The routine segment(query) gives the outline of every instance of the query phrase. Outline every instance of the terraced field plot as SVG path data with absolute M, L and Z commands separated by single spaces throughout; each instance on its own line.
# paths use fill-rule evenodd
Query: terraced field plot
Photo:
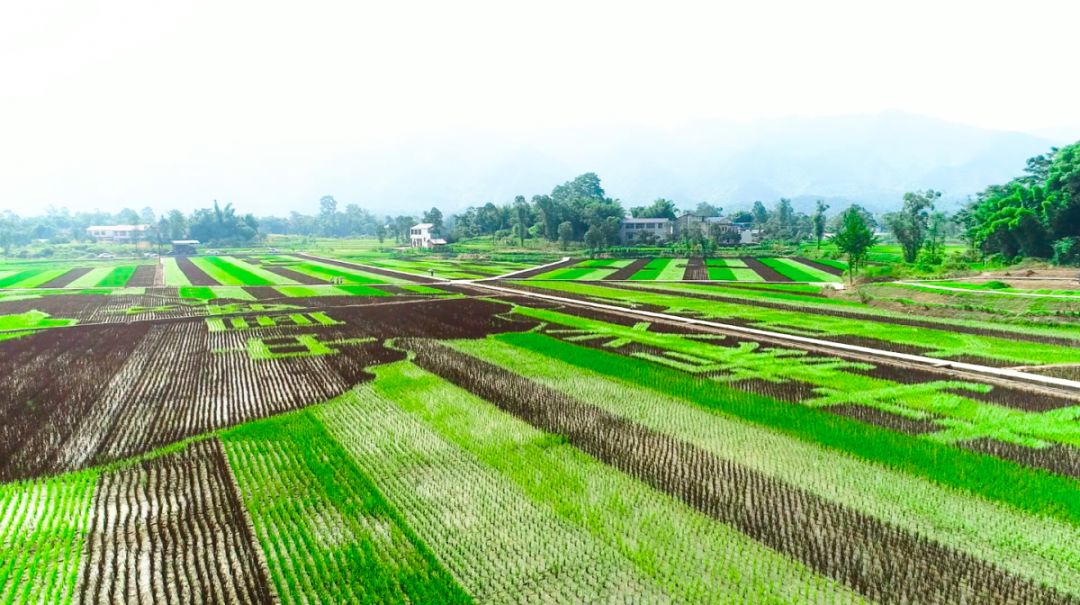
M 474 279 L 498 276 L 529 268 L 532 264 L 519 262 L 461 259 L 442 259 L 434 258 L 402 259 L 365 256 L 339 256 L 341 260 L 350 261 L 375 267 L 394 270 L 421 276 L 432 276 L 443 279 Z
M 537 280 L 558 280 L 591 281 L 597 280 L 670 281 L 691 280 L 695 281 L 784 282 L 839 282 L 846 268 L 845 264 L 834 261 L 828 262 L 789 258 L 661 258 L 632 260 L 622 259 L 601 259 L 583 260 L 571 266 L 559 268 L 528 277 Z
M 155 261 L 66 261 L 53 263 L 36 262 L 17 265 L 0 266 L 0 289 L 32 289 L 146 287 L 154 286 L 157 269 Z
M 874 309 L 799 283 L 669 283 L 627 278 L 604 284 L 544 280 L 507 282 L 513 293 L 467 284 L 430 284 L 311 257 L 221 257 L 167 267 L 190 282 L 166 287 L 0 293 L 0 603 L 134 602 L 659 603 L 1077 603 L 1080 592 L 1080 392 L 1029 384 L 646 318 L 634 309 L 657 310 L 902 351 L 1008 365 L 1055 363 L 1077 357 L 1080 333 L 990 322 L 956 322 Z M 554 271 L 663 274 L 674 262 L 599 261 Z M 531 298 L 532 290 L 621 305 L 621 313 Z M 693 270 L 732 272 L 750 267 L 700 262 Z

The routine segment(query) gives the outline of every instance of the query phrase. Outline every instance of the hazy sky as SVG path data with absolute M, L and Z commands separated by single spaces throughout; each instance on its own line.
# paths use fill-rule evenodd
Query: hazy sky
M 524 136 L 542 129 L 621 123 L 666 127 L 704 118 L 742 121 L 781 116 L 868 113 L 896 109 L 989 128 L 1040 132 L 1046 129 L 1080 133 L 1080 81 L 1075 70 L 1078 2 L 904 1 L 603 2 L 547 0 L 543 2 L 265 2 L 112 2 L 27 0 L 0 3 L 0 208 L 31 212 L 50 204 L 77 209 L 151 205 L 193 207 L 217 198 L 289 208 L 281 187 L 245 180 L 263 174 L 251 167 L 304 148 L 370 150 L 417 135 L 484 130 Z M 287 196 L 302 192 L 324 192 L 322 182 L 289 188 Z M 305 179 L 301 169 L 286 179 Z

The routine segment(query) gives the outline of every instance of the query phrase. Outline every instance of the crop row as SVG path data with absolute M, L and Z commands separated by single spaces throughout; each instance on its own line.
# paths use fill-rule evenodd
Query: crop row
M 691 603 L 742 602 L 860 602 L 859 596 L 789 558 L 766 547 L 726 524 L 718 523 L 693 508 L 580 452 L 560 437 L 543 432 L 462 389 L 405 361 L 376 368 L 377 379 L 370 384 L 376 393 L 422 421 L 444 439 L 467 451 L 535 501 L 550 508 L 564 521 L 599 538 L 634 565 L 638 571 L 677 601 Z M 463 344 L 494 341 L 459 341 Z
M 316 420 L 305 411 L 238 427 L 223 435 L 223 441 L 241 492 L 249 510 L 277 592 L 283 603 L 459 603 L 469 601 L 459 586 L 385 500 L 370 479 L 358 470 Z
M 273 603 L 265 575 L 261 569 L 243 509 L 229 479 L 227 464 L 216 439 L 193 443 L 184 450 L 101 475 L 95 492 L 89 532 L 79 574 L 78 591 L 81 603 Z
M 715 412 L 728 415 L 883 466 L 924 478 L 1032 513 L 1056 518 L 1073 523 L 1080 522 L 1080 503 L 1075 498 L 1077 480 L 1052 475 L 948 445 L 864 423 L 844 416 L 825 413 L 821 410 L 795 405 L 757 394 L 734 389 L 712 380 L 634 358 L 582 347 L 537 334 L 506 334 L 499 338 L 580 368 L 629 382 L 666 395 L 680 398 Z
M 939 545 L 786 484 L 735 462 L 723 460 L 704 450 L 613 415 L 532 382 L 513 373 L 429 341 L 411 341 L 418 364 L 544 430 L 563 436 L 579 449 L 670 494 L 722 522 L 728 523 L 775 549 L 795 557 L 815 569 L 842 582 L 870 598 L 885 603 L 926 602 L 977 602 L 991 599 L 1002 603 L 1069 602 L 1069 597 L 1002 570 L 970 555 Z
M 73 597 L 76 578 L 90 511 L 90 507 L 96 476 L 90 473 L 82 473 L 64 477 L 33 482 L 0 484 L 0 603 L 68 603 Z
M 593 371 L 590 367 L 608 369 L 609 355 L 531 335 L 469 341 L 454 341 L 454 348 L 608 412 L 697 446 L 723 459 L 734 461 L 818 496 L 987 561 L 1015 573 L 1080 595 L 1080 572 L 1073 563 L 1080 560 L 1080 543 L 1074 538 L 1076 530 L 1070 523 L 1027 513 L 902 471 L 869 462 L 822 445 L 738 419 L 683 390 L 680 396 L 663 389 L 664 382 L 654 389 L 642 385 L 631 377 L 663 378 L 648 371 L 646 364 L 630 359 L 614 359 L 625 372 L 615 375 Z M 812 424 L 808 414 L 794 419 L 804 427 Z M 562 361 L 563 356 L 581 362 L 581 366 Z M 576 349 L 576 359 L 566 353 Z M 765 402 L 749 402 L 761 408 Z
M 528 498 L 507 481 L 468 453 L 440 438 L 434 431 L 364 385 L 348 397 L 313 411 L 363 472 L 373 480 L 388 501 L 392 502 L 411 528 L 435 552 L 458 581 L 476 601 L 488 603 L 531 602 L 617 602 L 635 598 L 644 602 L 661 602 L 665 600 L 629 563 L 593 536 L 558 518 L 550 509 Z
M 255 303 L 224 303 L 199 307 L 201 313 L 220 312 L 222 321 L 209 324 L 195 317 L 179 321 L 83 326 L 42 330 L 35 334 L 0 342 L 0 384 L 6 395 L 0 399 L 0 482 L 77 469 L 90 464 L 122 459 L 204 432 L 328 400 L 370 377 L 366 367 L 401 358 L 403 354 L 382 345 L 383 340 L 397 336 L 476 337 L 499 331 L 529 329 L 530 321 L 508 321 L 497 316 L 511 309 L 506 304 L 470 299 L 427 298 L 336 308 L 308 323 L 272 320 L 303 310 L 298 306 Z M 57 381 L 55 368 L 63 367 L 65 379 Z M 260 324 L 259 317 L 270 317 L 272 326 Z

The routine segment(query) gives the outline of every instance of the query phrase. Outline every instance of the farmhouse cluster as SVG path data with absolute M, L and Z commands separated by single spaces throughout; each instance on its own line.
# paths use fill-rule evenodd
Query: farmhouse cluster
M 737 245 L 752 244 L 758 242 L 758 233 L 750 228 L 749 223 L 737 223 L 726 217 L 706 217 L 690 212 L 682 214 L 673 220 L 668 218 L 624 218 L 620 224 L 619 237 L 621 244 L 658 244 L 686 238 L 692 238 L 700 235 L 714 239 L 719 243 L 727 245 Z
M 642 244 L 646 245 L 661 244 L 682 239 L 692 239 L 699 236 L 709 238 L 721 245 L 733 246 L 754 244 L 760 240 L 759 230 L 752 229 L 749 223 L 735 222 L 726 217 L 702 216 L 688 211 L 674 219 L 663 218 L 625 218 L 621 221 L 618 234 L 619 242 L 624 245 Z M 410 247 L 430 249 L 446 246 L 447 240 L 437 237 L 437 230 L 432 223 L 419 223 L 411 227 L 409 233 Z

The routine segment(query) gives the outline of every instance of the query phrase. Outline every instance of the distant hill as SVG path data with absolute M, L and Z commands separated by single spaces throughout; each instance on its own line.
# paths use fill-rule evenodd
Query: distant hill
M 1020 173 L 1026 159 L 1062 142 L 1027 134 L 987 130 L 904 113 L 888 112 L 879 115 L 781 119 L 739 124 L 713 122 L 692 124 L 668 131 L 613 127 L 545 133 L 542 137 L 516 138 L 503 135 L 453 133 L 414 141 L 396 148 L 380 150 L 377 159 L 353 157 L 347 176 L 326 174 L 327 180 L 341 180 L 341 191 L 355 191 L 355 195 L 337 194 L 342 198 L 354 198 L 411 209 L 437 205 L 452 212 L 471 204 L 506 201 L 518 194 L 529 196 L 548 191 L 555 185 L 588 170 L 599 174 L 608 193 L 630 207 L 666 196 L 687 207 L 703 199 L 730 208 L 746 206 L 758 199 L 769 203 L 782 196 L 794 199 L 798 209 L 808 209 L 816 199 L 825 199 L 835 207 L 851 202 L 860 202 L 875 212 L 894 208 L 906 190 L 933 188 L 944 192 L 942 207 L 951 208 L 989 184 L 1005 182 Z

